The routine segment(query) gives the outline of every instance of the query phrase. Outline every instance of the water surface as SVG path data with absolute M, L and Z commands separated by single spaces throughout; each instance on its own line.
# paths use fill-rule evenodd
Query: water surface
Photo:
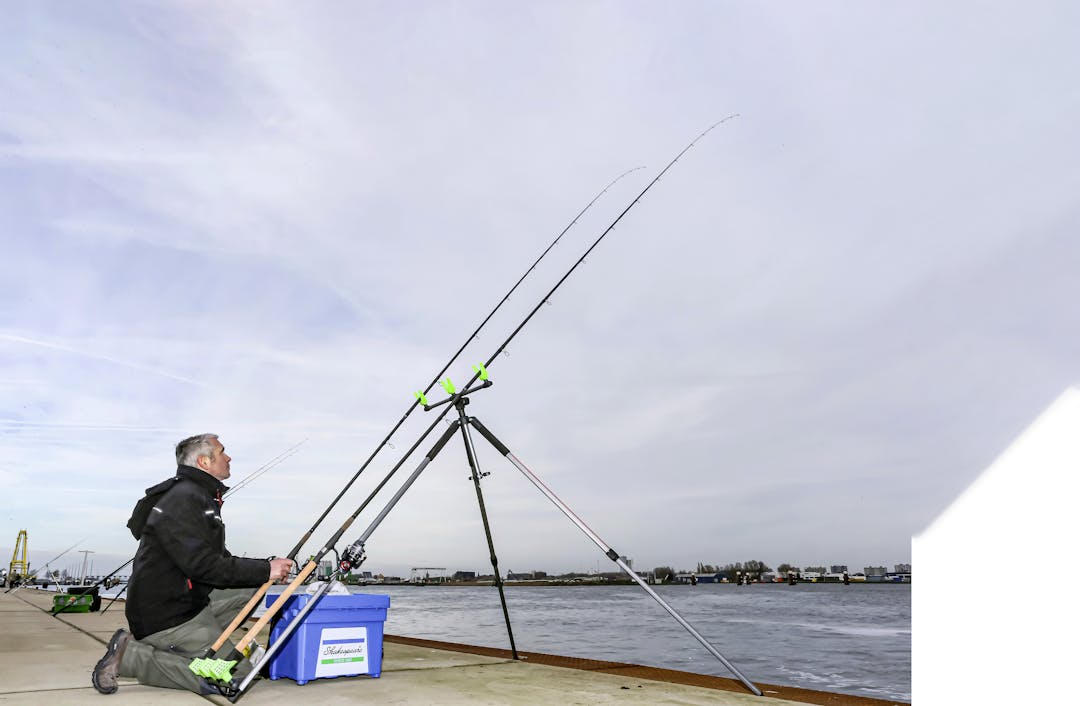
M 911 585 L 761 584 L 747 586 L 700 584 L 696 586 L 655 586 L 655 590 L 750 680 L 882 698 L 911 701 Z M 507 585 L 506 594 L 516 646 L 521 650 L 647 665 L 722 676 L 733 675 L 639 586 L 532 587 Z M 369 586 L 354 590 L 391 595 L 386 633 L 488 646 L 510 648 L 497 590 L 493 587 Z

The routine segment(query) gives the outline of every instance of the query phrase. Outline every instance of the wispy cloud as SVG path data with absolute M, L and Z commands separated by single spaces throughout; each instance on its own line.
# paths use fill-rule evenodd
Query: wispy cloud
M 197 386 L 202 386 L 201 382 L 135 362 L 122 360 L 111 356 L 99 354 L 85 349 L 78 349 L 71 346 L 48 341 L 34 339 L 9 333 L 0 332 L 0 341 L 40 347 L 56 351 L 60 351 L 78 356 L 106 362 L 131 369 L 156 375 Z

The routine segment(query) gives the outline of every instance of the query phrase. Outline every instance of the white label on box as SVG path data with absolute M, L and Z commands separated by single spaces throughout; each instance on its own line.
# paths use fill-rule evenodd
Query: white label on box
M 315 678 L 369 673 L 367 627 L 347 627 L 345 628 L 324 628 L 321 633 L 318 657 L 315 674 Z

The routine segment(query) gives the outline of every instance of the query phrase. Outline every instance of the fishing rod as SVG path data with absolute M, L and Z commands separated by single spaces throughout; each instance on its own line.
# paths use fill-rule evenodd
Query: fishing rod
M 234 488 L 230 489 L 223 497 L 224 499 L 258 476 L 281 463 L 296 453 L 296 449 L 308 440 L 304 439 L 261 466 L 250 474 Z M 98 580 L 94 585 L 86 589 L 84 593 L 91 593 L 133 562 L 135 558 L 134 556 L 107 575 Z M 65 603 L 62 607 L 52 609 L 51 613 L 54 617 L 60 613 L 65 612 L 68 607 L 76 604 Z M 103 612 L 109 608 L 119 597 L 121 592 L 113 598 Z
M 423 390 L 414 394 L 416 398 L 356 472 L 292 549 L 286 558 L 295 561 L 296 557 L 315 531 L 347 492 L 404 423 L 418 405 L 422 405 L 426 394 L 431 391 L 462 353 L 488 322 L 544 258 L 600 197 L 625 176 L 644 167 L 639 166 L 624 172 L 610 182 L 585 205 L 541 253 L 480 323 Z M 249 618 L 274 582 L 267 580 L 255 593 L 218 640 L 208 648 L 205 657 L 210 657 L 221 649 L 230 634 Z
M 237 686 L 230 671 L 240 660 L 261 629 L 277 614 L 288 599 L 316 568 L 323 557 L 330 552 L 350 526 L 382 488 L 458 402 L 469 393 L 491 385 L 486 371 L 540 309 L 624 217 L 688 150 L 715 128 L 738 115 L 734 114 L 714 123 L 683 148 L 623 210 L 544 296 L 485 363 L 473 367 L 474 374 L 461 391 L 457 391 L 448 379 L 442 385 L 451 398 L 438 404 L 446 406 L 362 504 L 307 563 L 256 623 L 225 658 L 210 658 L 222 647 L 246 616 L 246 606 L 204 657 L 193 660 L 190 667 L 193 672 L 213 683 L 233 702 L 240 698 L 260 670 L 256 668 Z M 338 567 L 329 578 L 333 578 L 359 564 L 366 558 L 364 546 L 370 535 L 458 428 L 460 422 L 452 422 L 410 477 L 363 535 L 341 554 Z M 275 643 L 269 647 L 260 660 L 260 665 L 273 656 L 307 611 L 311 609 L 332 582 L 327 581 L 312 597 Z M 438 405 L 427 405 L 424 391 L 410 410 L 420 403 L 428 410 Z
M 17 586 L 12 586 L 5 590 L 5 593 L 10 593 L 15 592 L 35 579 L 40 570 L 39 568 L 38 570 L 25 577 L 22 582 Z M 51 563 L 59 559 L 84 541 L 86 539 L 83 538 L 44 564 L 43 568 L 48 568 Z

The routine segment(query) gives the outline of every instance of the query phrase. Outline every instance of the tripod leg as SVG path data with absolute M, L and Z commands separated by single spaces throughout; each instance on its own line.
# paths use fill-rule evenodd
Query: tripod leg
M 624 562 L 616 551 L 609 546 L 597 535 L 567 506 L 500 441 L 475 417 L 471 417 L 467 420 L 473 426 L 503 455 L 520 471 L 580 529 L 613 561 L 633 580 L 637 583 L 716 658 L 726 667 L 755 695 L 761 696 L 762 692 L 752 683 L 677 612 L 668 604 Z
M 499 569 L 488 518 L 480 484 L 481 474 L 472 439 L 468 429 L 468 421 L 464 414 L 463 408 L 464 404 L 460 402 L 457 406 L 462 434 L 471 471 L 485 533 L 489 550 L 495 584 L 498 590 L 502 609 L 510 643 L 513 659 L 519 660 L 504 592 L 504 586 Z

